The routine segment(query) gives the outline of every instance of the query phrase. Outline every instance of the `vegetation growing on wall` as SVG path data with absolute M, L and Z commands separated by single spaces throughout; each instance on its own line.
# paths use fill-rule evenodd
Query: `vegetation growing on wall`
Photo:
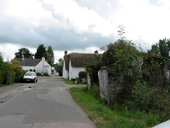
M 133 44 L 129 41 L 118 40 L 115 44 L 109 44 L 107 47 L 107 51 L 104 53 L 103 58 L 103 65 L 108 66 L 109 76 L 110 78 L 114 78 L 116 82 L 114 82 L 114 86 L 117 90 L 116 99 L 115 103 L 116 102 L 125 106 L 130 109 L 138 109 L 142 111 L 151 112 L 155 113 L 160 115 L 160 120 L 164 120 L 169 119 L 170 115 L 170 111 L 169 108 L 170 104 L 169 91 L 169 81 L 167 78 L 167 73 L 166 75 L 167 68 L 166 68 L 169 62 L 169 58 L 163 57 L 163 53 L 159 52 L 162 56 L 154 54 L 147 55 L 147 56 L 141 53 L 143 52 L 138 51 Z
M 92 81 L 90 81 L 93 86 L 94 84 L 99 85 L 99 84 L 98 72 L 99 70 L 102 65 L 103 64 L 99 62 L 99 63 L 94 64 L 90 64 L 86 66 L 86 69 L 89 74 L 90 80 Z

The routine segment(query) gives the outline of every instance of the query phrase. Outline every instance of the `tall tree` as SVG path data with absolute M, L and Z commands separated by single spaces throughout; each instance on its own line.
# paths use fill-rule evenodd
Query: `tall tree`
M 45 57 L 47 60 L 47 56 L 46 47 L 42 44 L 40 44 L 37 49 L 36 53 L 35 54 L 35 58 L 38 59 L 42 59 L 40 58 Z
M 62 76 L 63 64 L 64 60 L 61 58 L 57 61 L 59 62 L 55 64 L 55 68 L 57 72 L 58 72 L 60 76 Z
M 153 45 L 152 46 L 151 50 L 148 50 L 148 54 L 151 55 L 151 54 L 155 54 L 165 57 L 169 57 L 170 47 L 170 40 L 169 40 L 165 38 L 166 39 L 159 40 L 159 42 Z
M 32 58 L 33 54 L 28 50 L 30 49 L 25 48 L 21 48 L 17 50 L 19 51 L 15 53 L 15 58 L 22 58 L 23 55 L 24 57 L 25 58 Z
M 123 35 L 127 32 L 125 32 L 125 28 L 122 24 L 118 26 L 118 29 L 120 30 L 117 31 L 119 36 L 120 36 L 120 39 L 118 40 L 122 40 L 122 41 L 127 38 Z
M 52 67 L 54 63 L 54 55 L 53 50 L 51 46 L 48 46 L 47 51 L 47 56 L 48 62 Z

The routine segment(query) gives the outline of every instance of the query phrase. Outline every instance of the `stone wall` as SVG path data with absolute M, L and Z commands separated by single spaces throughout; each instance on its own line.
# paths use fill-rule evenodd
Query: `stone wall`
M 99 71 L 98 76 L 99 74 L 99 79 L 100 93 L 101 98 L 104 98 L 108 100 L 109 95 L 108 86 L 108 72 L 106 68 L 101 68 Z
M 114 77 L 110 77 L 108 74 L 108 71 L 106 67 L 102 67 L 99 71 L 98 76 L 99 74 L 99 79 L 100 93 L 100 97 L 107 100 L 108 104 L 112 104 L 114 101 L 117 95 L 118 88 L 117 87 L 118 83 L 118 79 L 117 81 Z

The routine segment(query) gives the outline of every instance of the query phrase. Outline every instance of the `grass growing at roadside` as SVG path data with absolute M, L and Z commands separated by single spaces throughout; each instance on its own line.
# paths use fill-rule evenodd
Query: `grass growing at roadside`
M 90 119 L 96 124 L 97 128 L 145 128 L 153 126 L 157 124 L 157 116 L 151 114 L 147 114 L 143 112 L 139 111 L 130 111 L 117 104 L 114 105 L 112 110 L 108 107 L 104 105 L 101 101 L 94 98 L 95 95 L 88 93 L 88 91 L 84 91 L 87 89 L 85 88 L 71 88 L 70 91 L 74 99 L 79 105 L 87 114 Z
M 4 87 L 11 86 L 15 84 L 19 84 L 17 83 L 14 83 L 10 84 L 1 84 L 0 87 Z
M 77 85 L 82 85 L 84 84 L 75 83 L 75 81 L 67 79 L 64 79 L 63 77 L 63 81 L 67 84 L 74 85 L 72 84 Z
M 63 77 L 63 81 L 67 84 L 75 84 L 74 81 L 68 80 L 70 79 L 64 79 Z

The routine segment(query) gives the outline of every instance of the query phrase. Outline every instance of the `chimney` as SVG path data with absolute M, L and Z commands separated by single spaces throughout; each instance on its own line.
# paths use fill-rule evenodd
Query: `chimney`
M 66 52 L 65 50 L 64 55 L 67 55 L 67 51 Z
M 97 55 L 98 55 L 98 51 L 97 50 L 93 53 Z
M 44 67 L 45 57 L 42 57 L 42 67 Z

